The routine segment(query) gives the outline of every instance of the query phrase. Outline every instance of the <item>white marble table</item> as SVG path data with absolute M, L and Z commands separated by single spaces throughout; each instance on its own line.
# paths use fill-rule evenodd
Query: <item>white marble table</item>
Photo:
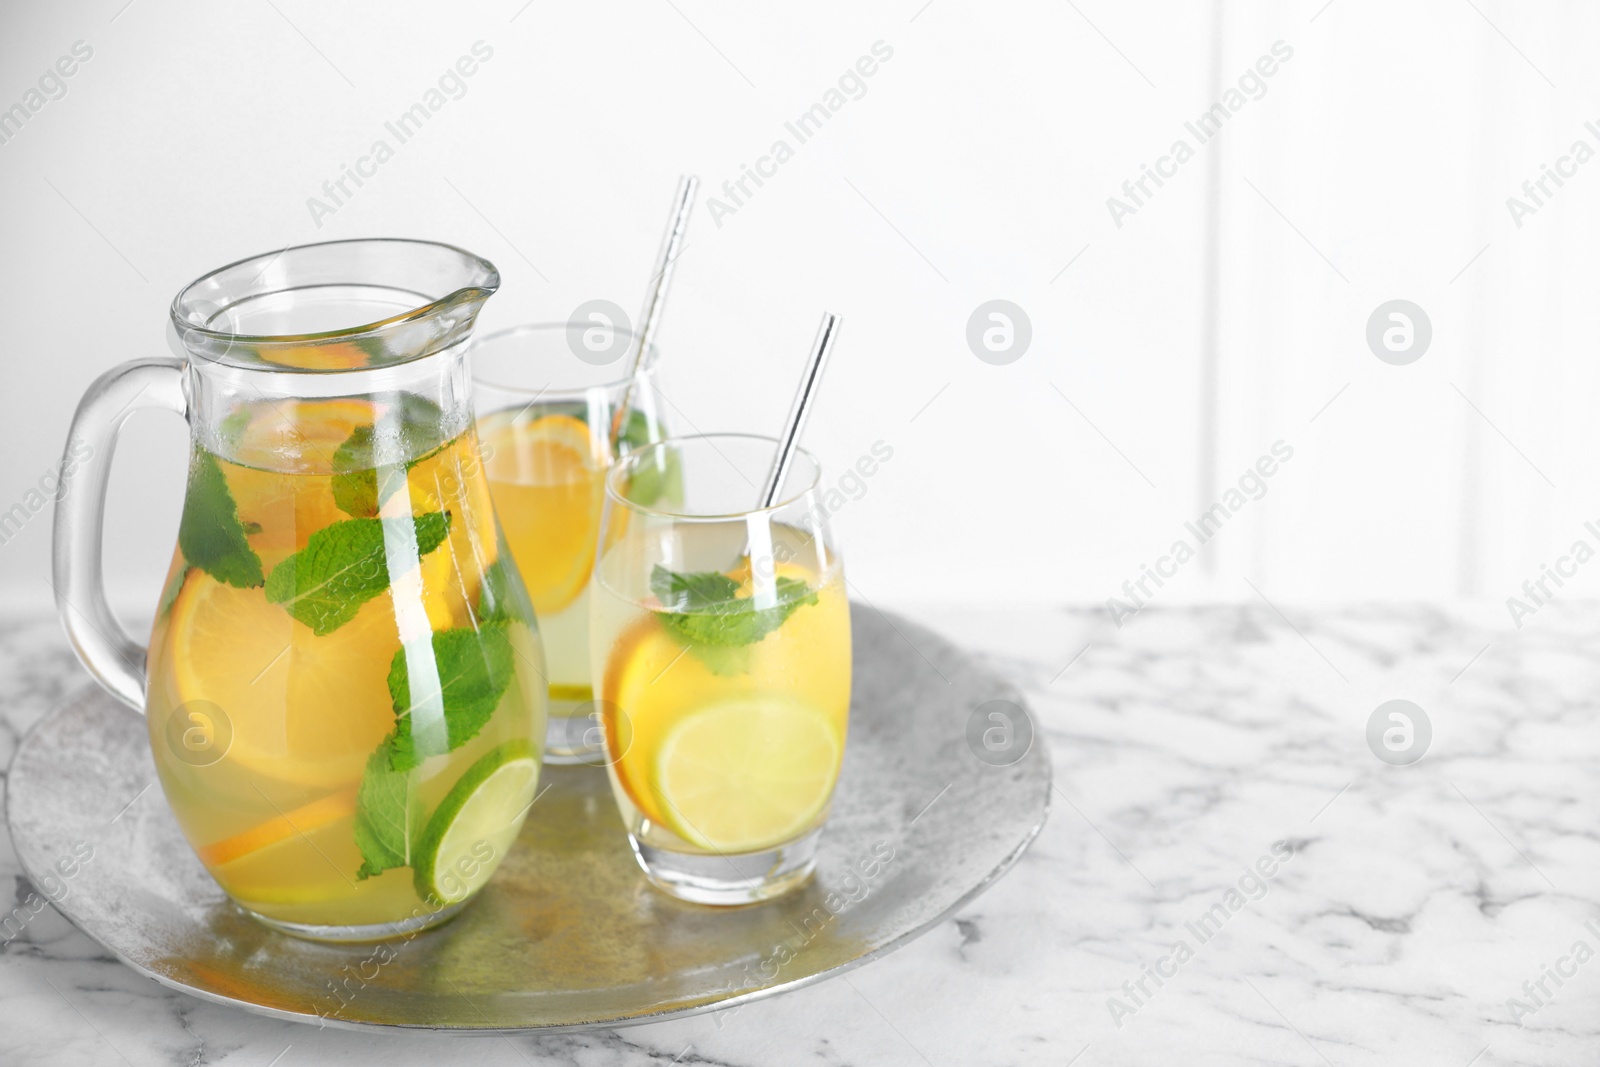
M 992 658 L 1026 688 L 1054 762 L 1058 790 L 1051 822 L 1014 871 L 960 914 L 903 950 L 843 977 L 737 1011 L 606 1033 L 548 1038 L 357 1034 L 270 1021 L 190 999 L 133 974 L 47 908 L 0 950 L 0 1064 L 267 1065 L 334 1064 L 575 1064 L 785 1064 L 1318 1065 L 1583 1065 L 1600 1064 L 1600 963 L 1585 950 L 1600 952 L 1600 656 L 1600 606 L 1556 605 L 1516 632 L 1497 609 L 1378 608 L 1319 611 L 1260 606 L 1151 610 L 1117 631 L 1100 611 L 943 610 L 910 613 Z M 51 619 L 0 622 L 0 765 L 6 764 L 29 723 L 84 680 Z M 1383 764 L 1366 747 L 1366 720 L 1379 703 L 1398 696 L 1426 710 L 1435 731 L 1427 756 L 1409 768 Z M 0 884 L 7 910 L 30 893 L 6 838 L 0 841 Z

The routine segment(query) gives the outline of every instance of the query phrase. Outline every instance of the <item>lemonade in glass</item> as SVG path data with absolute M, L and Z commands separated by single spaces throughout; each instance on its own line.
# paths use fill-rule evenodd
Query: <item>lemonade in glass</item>
M 629 454 L 611 472 L 591 617 L 594 684 L 604 726 L 609 775 L 637 859 L 652 882 L 675 896 L 706 904 L 740 904 L 768 898 L 799 885 L 810 873 L 844 755 L 851 693 L 851 625 L 841 560 L 835 551 L 816 492 L 818 466 L 809 453 L 797 452 L 786 485 L 774 507 L 752 510 L 752 502 L 777 443 L 765 438 L 726 434 L 668 440 Z M 682 488 L 668 500 L 657 496 L 654 486 L 670 472 Z
M 596 554 L 606 475 L 617 457 L 662 437 L 651 351 L 633 379 L 624 377 L 633 336 L 624 329 L 587 323 L 520 326 L 487 336 L 473 345 L 471 360 L 488 485 L 508 543 L 534 607 L 545 645 L 550 706 L 546 759 L 554 763 L 598 762 L 603 749 L 591 688 L 589 631 L 590 585 Z M 670 472 L 651 489 L 658 494 L 671 491 Z

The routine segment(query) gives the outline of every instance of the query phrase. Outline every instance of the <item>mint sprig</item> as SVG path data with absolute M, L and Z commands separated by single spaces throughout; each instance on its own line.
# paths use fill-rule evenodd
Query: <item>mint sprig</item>
M 397 719 L 396 730 L 390 744 L 390 767 L 398 772 L 418 767 L 426 757 L 456 750 L 479 733 L 495 711 L 514 674 L 513 651 L 504 623 L 489 623 L 477 629 L 459 628 L 433 633 L 427 646 L 407 645 L 396 651 L 387 680 Z M 413 686 L 409 663 L 418 656 L 434 668 L 427 677 L 426 690 Z
M 666 631 L 692 649 L 734 649 L 752 645 L 780 627 L 801 606 L 817 603 L 817 593 L 803 580 L 787 577 L 776 578 L 774 604 L 758 609 L 754 598 L 737 596 L 741 583 L 720 572 L 677 573 L 657 563 L 652 569 L 650 587 L 665 609 L 654 612 Z M 715 670 L 718 663 L 708 661 Z
M 266 580 L 265 596 L 271 602 L 282 605 L 291 616 L 310 627 L 318 637 L 332 632 L 351 620 L 364 603 L 389 589 L 388 540 L 405 535 L 404 525 L 414 524 L 415 556 L 405 560 L 408 565 L 439 546 L 447 535 L 451 520 L 448 511 L 388 519 L 356 518 L 334 523 L 312 534 L 305 548 L 279 563 Z
M 220 582 L 238 588 L 260 587 L 264 581 L 261 560 L 246 540 L 246 529 L 239 517 L 236 504 L 216 457 L 204 448 L 195 447 L 191 460 L 178 540 L 180 549 L 186 562 L 205 571 Z
M 426 757 L 458 749 L 480 733 L 494 713 L 514 676 L 514 656 L 505 622 L 473 628 L 460 628 L 433 633 L 427 642 L 415 642 L 396 651 L 387 677 L 397 725 L 369 758 L 357 795 L 354 835 L 363 860 L 356 877 L 363 880 L 390 868 L 410 866 L 413 847 L 427 822 L 411 783 L 411 774 Z M 437 678 L 439 687 L 413 693 L 410 666 L 413 657 L 420 657 L 432 666 L 429 678 Z
M 478 617 L 482 623 L 502 623 L 517 622 L 525 624 L 537 632 L 536 613 L 507 550 L 502 542 L 495 562 L 485 569 L 480 585 Z
M 359 881 L 374 876 L 389 868 L 410 866 L 412 845 L 424 823 L 420 802 L 411 787 L 409 773 L 391 769 L 392 734 L 370 757 L 357 793 L 354 821 L 354 838 L 364 860 L 356 875 Z

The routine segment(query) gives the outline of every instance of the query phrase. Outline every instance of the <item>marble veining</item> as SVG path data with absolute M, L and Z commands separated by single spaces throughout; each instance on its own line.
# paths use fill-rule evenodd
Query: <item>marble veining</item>
M 279 1023 L 196 1001 L 133 974 L 45 906 L 0 952 L 0 1064 L 281 1065 L 336 1063 L 434 1064 L 465 1055 L 485 1064 L 643 1065 L 1022 1064 L 1254 1064 L 1592 1067 L 1600 1058 L 1600 837 L 1597 833 L 1600 661 L 1588 653 L 1600 631 L 1600 609 L 1556 604 L 1515 632 L 1494 609 L 1403 607 L 1310 610 L 1250 606 L 1152 609 L 1116 630 L 1101 611 L 983 608 L 909 613 L 973 649 L 1026 691 L 1056 771 L 1056 809 L 1040 837 L 1004 880 L 910 946 L 839 978 L 731 1012 L 612 1032 L 535 1038 L 357 1034 Z M 29 724 L 84 678 L 52 619 L 0 622 L 0 766 Z M 1379 703 L 1398 696 L 1422 706 L 1434 727 L 1428 755 L 1408 768 L 1381 763 L 1366 746 L 1366 720 Z M 0 904 L 22 908 L 33 891 L 0 833 Z

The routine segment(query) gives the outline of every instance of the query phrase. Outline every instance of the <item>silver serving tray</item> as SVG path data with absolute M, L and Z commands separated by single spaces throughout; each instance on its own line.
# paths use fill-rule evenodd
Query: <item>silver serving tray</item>
M 1009 766 L 986 764 L 969 747 L 969 719 L 980 703 L 1000 699 L 1022 706 L 1020 695 L 969 656 L 913 623 L 854 605 L 855 670 L 848 751 L 813 879 L 798 891 L 776 901 L 735 909 L 714 909 L 678 902 L 649 887 L 634 863 L 602 769 L 547 766 L 549 789 L 531 814 L 518 844 L 487 888 L 457 919 L 433 931 L 378 945 L 329 945 L 298 940 L 269 930 L 241 913 L 202 869 L 161 798 L 142 720 L 95 687 L 78 694 L 40 721 L 20 746 L 9 773 L 7 817 L 21 864 L 36 886 L 53 886 L 65 916 L 131 967 L 174 989 L 270 1017 L 346 1027 L 561 1031 L 614 1027 L 722 1009 L 808 984 L 890 952 L 932 927 L 1001 877 L 1031 842 L 1047 817 L 1052 772 L 1041 742 Z

